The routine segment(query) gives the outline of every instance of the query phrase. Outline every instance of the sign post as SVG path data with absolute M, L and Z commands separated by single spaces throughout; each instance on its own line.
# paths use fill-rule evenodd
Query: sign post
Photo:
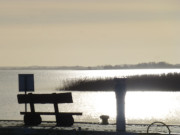
M 27 93 L 27 92 L 32 91 L 33 93 L 34 89 L 34 75 L 32 74 L 19 74 L 19 92 L 25 92 L 25 96 Z M 27 112 L 27 105 L 25 102 L 25 112 Z

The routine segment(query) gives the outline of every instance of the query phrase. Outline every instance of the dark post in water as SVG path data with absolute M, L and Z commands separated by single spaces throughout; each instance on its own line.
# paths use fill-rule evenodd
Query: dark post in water
M 126 87 L 126 79 L 122 78 L 117 79 L 116 77 L 115 82 L 116 83 L 115 86 L 116 99 L 117 107 L 117 111 L 116 126 L 116 131 L 119 132 L 125 132 L 126 127 L 124 126 L 126 125 L 125 118 L 125 103 Z

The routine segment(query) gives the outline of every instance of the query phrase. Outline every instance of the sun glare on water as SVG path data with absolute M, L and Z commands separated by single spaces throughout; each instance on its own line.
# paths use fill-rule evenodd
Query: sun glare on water
M 169 115 L 173 115 L 173 111 L 174 111 L 177 106 L 178 108 L 178 103 L 174 97 L 174 93 L 170 92 L 127 92 L 126 99 L 126 116 L 131 119 L 135 118 L 144 119 L 149 119 L 153 118 L 162 119 L 166 118 Z
M 112 117 L 115 117 L 116 115 L 116 104 L 115 93 L 113 92 L 103 92 L 102 96 L 97 96 L 94 101 L 95 103 L 95 108 L 97 112 L 101 112 L 102 114 L 109 115 Z
M 125 101 L 125 110 L 126 120 L 137 120 L 141 121 L 142 120 L 147 122 L 150 121 L 170 121 L 176 120 L 175 118 L 179 117 L 179 113 L 178 109 L 180 105 L 178 101 L 180 98 L 180 93 L 178 92 L 159 92 L 157 89 L 157 92 L 152 92 L 150 89 L 148 92 L 138 91 L 134 92 L 130 91 L 127 91 Z M 102 92 L 104 93 L 99 95 L 94 102 L 96 104 L 94 110 L 96 110 L 101 114 L 105 114 L 116 119 L 116 97 L 114 92 Z M 140 74 L 138 75 L 145 74 L 160 74 L 174 72 L 179 72 L 179 69 L 178 71 L 174 70 L 165 70 L 157 69 L 159 70 L 154 70 L 148 69 L 150 70 L 123 70 L 123 72 L 119 73 L 121 76 L 126 75 L 131 75 Z M 112 76 L 112 72 L 117 74 L 118 71 L 114 70 L 116 71 L 111 71 Z M 111 72 L 110 71 L 108 72 L 106 71 L 106 76 L 108 76 L 107 73 Z
M 125 110 L 126 120 L 132 120 L 130 121 L 136 120 L 140 120 L 146 121 L 150 120 L 155 120 L 160 121 L 158 120 L 164 121 L 169 118 L 170 119 L 176 115 L 177 115 L 177 112 L 175 112 L 180 105 L 177 101 L 177 98 L 179 98 L 179 93 L 178 93 L 176 98 L 174 98 L 174 93 L 172 92 L 141 92 L 137 91 L 139 92 L 128 92 L 126 93 L 125 104 Z M 98 92 L 100 93 L 93 97 L 94 107 L 93 105 L 93 110 L 95 110 L 97 114 L 109 115 L 111 119 L 115 120 L 116 118 L 116 97 L 114 92 Z
M 170 124 L 179 124 L 180 118 L 180 103 L 178 102 L 180 99 L 180 92 L 161 92 L 153 90 L 145 91 L 132 91 L 128 89 L 126 94 L 125 101 L 125 114 L 127 123 L 144 123 L 146 124 L 151 123 L 155 121 L 159 121 L 164 122 Z M 92 92 L 83 92 L 83 93 L 78 92 L 77 95 L 78 99 L 81 101 L 80 104 L 83 109 L 84 107 L 83 113 L 84 111 L 84 116 L 91 121 L 93 118 L 93 120 L 97 120 L 101 115 L 108 115 L 110 116 L 109 120 L 113 123 L 117 122 L 116 121 L 116 112 L 117 114 L 116 105 L 116 96 L 114 91 L 94 91 Z M 105 71 L 103 70 L 98 72 L 94 70 L 94 74 L 90 74 L 90 72 L 88 71 L 83 71 L 83 73 L 89 73 L 90 78 L 101 78 L 100 75 L 103 78 L 107 77 L 111 77 L 116 75 L 121 77 L 129 75 L 142 74 L 160 74 L 174 72 L 177 70 L 115 70 L 111 71 L 109 70 Z M 81 95 L 82 94 L 82 96 L 78 96 Z M 79 105 L 78 108 L 80 108 Z

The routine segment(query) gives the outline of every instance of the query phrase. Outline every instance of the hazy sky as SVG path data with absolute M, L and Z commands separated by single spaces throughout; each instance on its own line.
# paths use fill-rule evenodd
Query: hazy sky
M 65 65 L 69 66 L 74 65 L 90 66 L 110 64 L 114 65 L 119 64 L 132 64 L 144 62 L 161 61 L 165 61 L 173 64 L 180 63 L 180 0 L 0 0 L 0 66 L 29 66 L 33 65 L 46 66 L 60 66 Z

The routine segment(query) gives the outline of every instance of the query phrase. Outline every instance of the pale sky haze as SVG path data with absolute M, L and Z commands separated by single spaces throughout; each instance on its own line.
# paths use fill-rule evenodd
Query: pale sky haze
M 180 63 L 180 0 L 0 0 L 0 66 L 31 66 L 35 65 L 42 66 L 72 66 L 76 65 L 89 66 L 104 65 L 109 64 L 113 65 L 120 64 L 135 64 L 143 62 L 154 62 L 165 61 L 172 64 Z

